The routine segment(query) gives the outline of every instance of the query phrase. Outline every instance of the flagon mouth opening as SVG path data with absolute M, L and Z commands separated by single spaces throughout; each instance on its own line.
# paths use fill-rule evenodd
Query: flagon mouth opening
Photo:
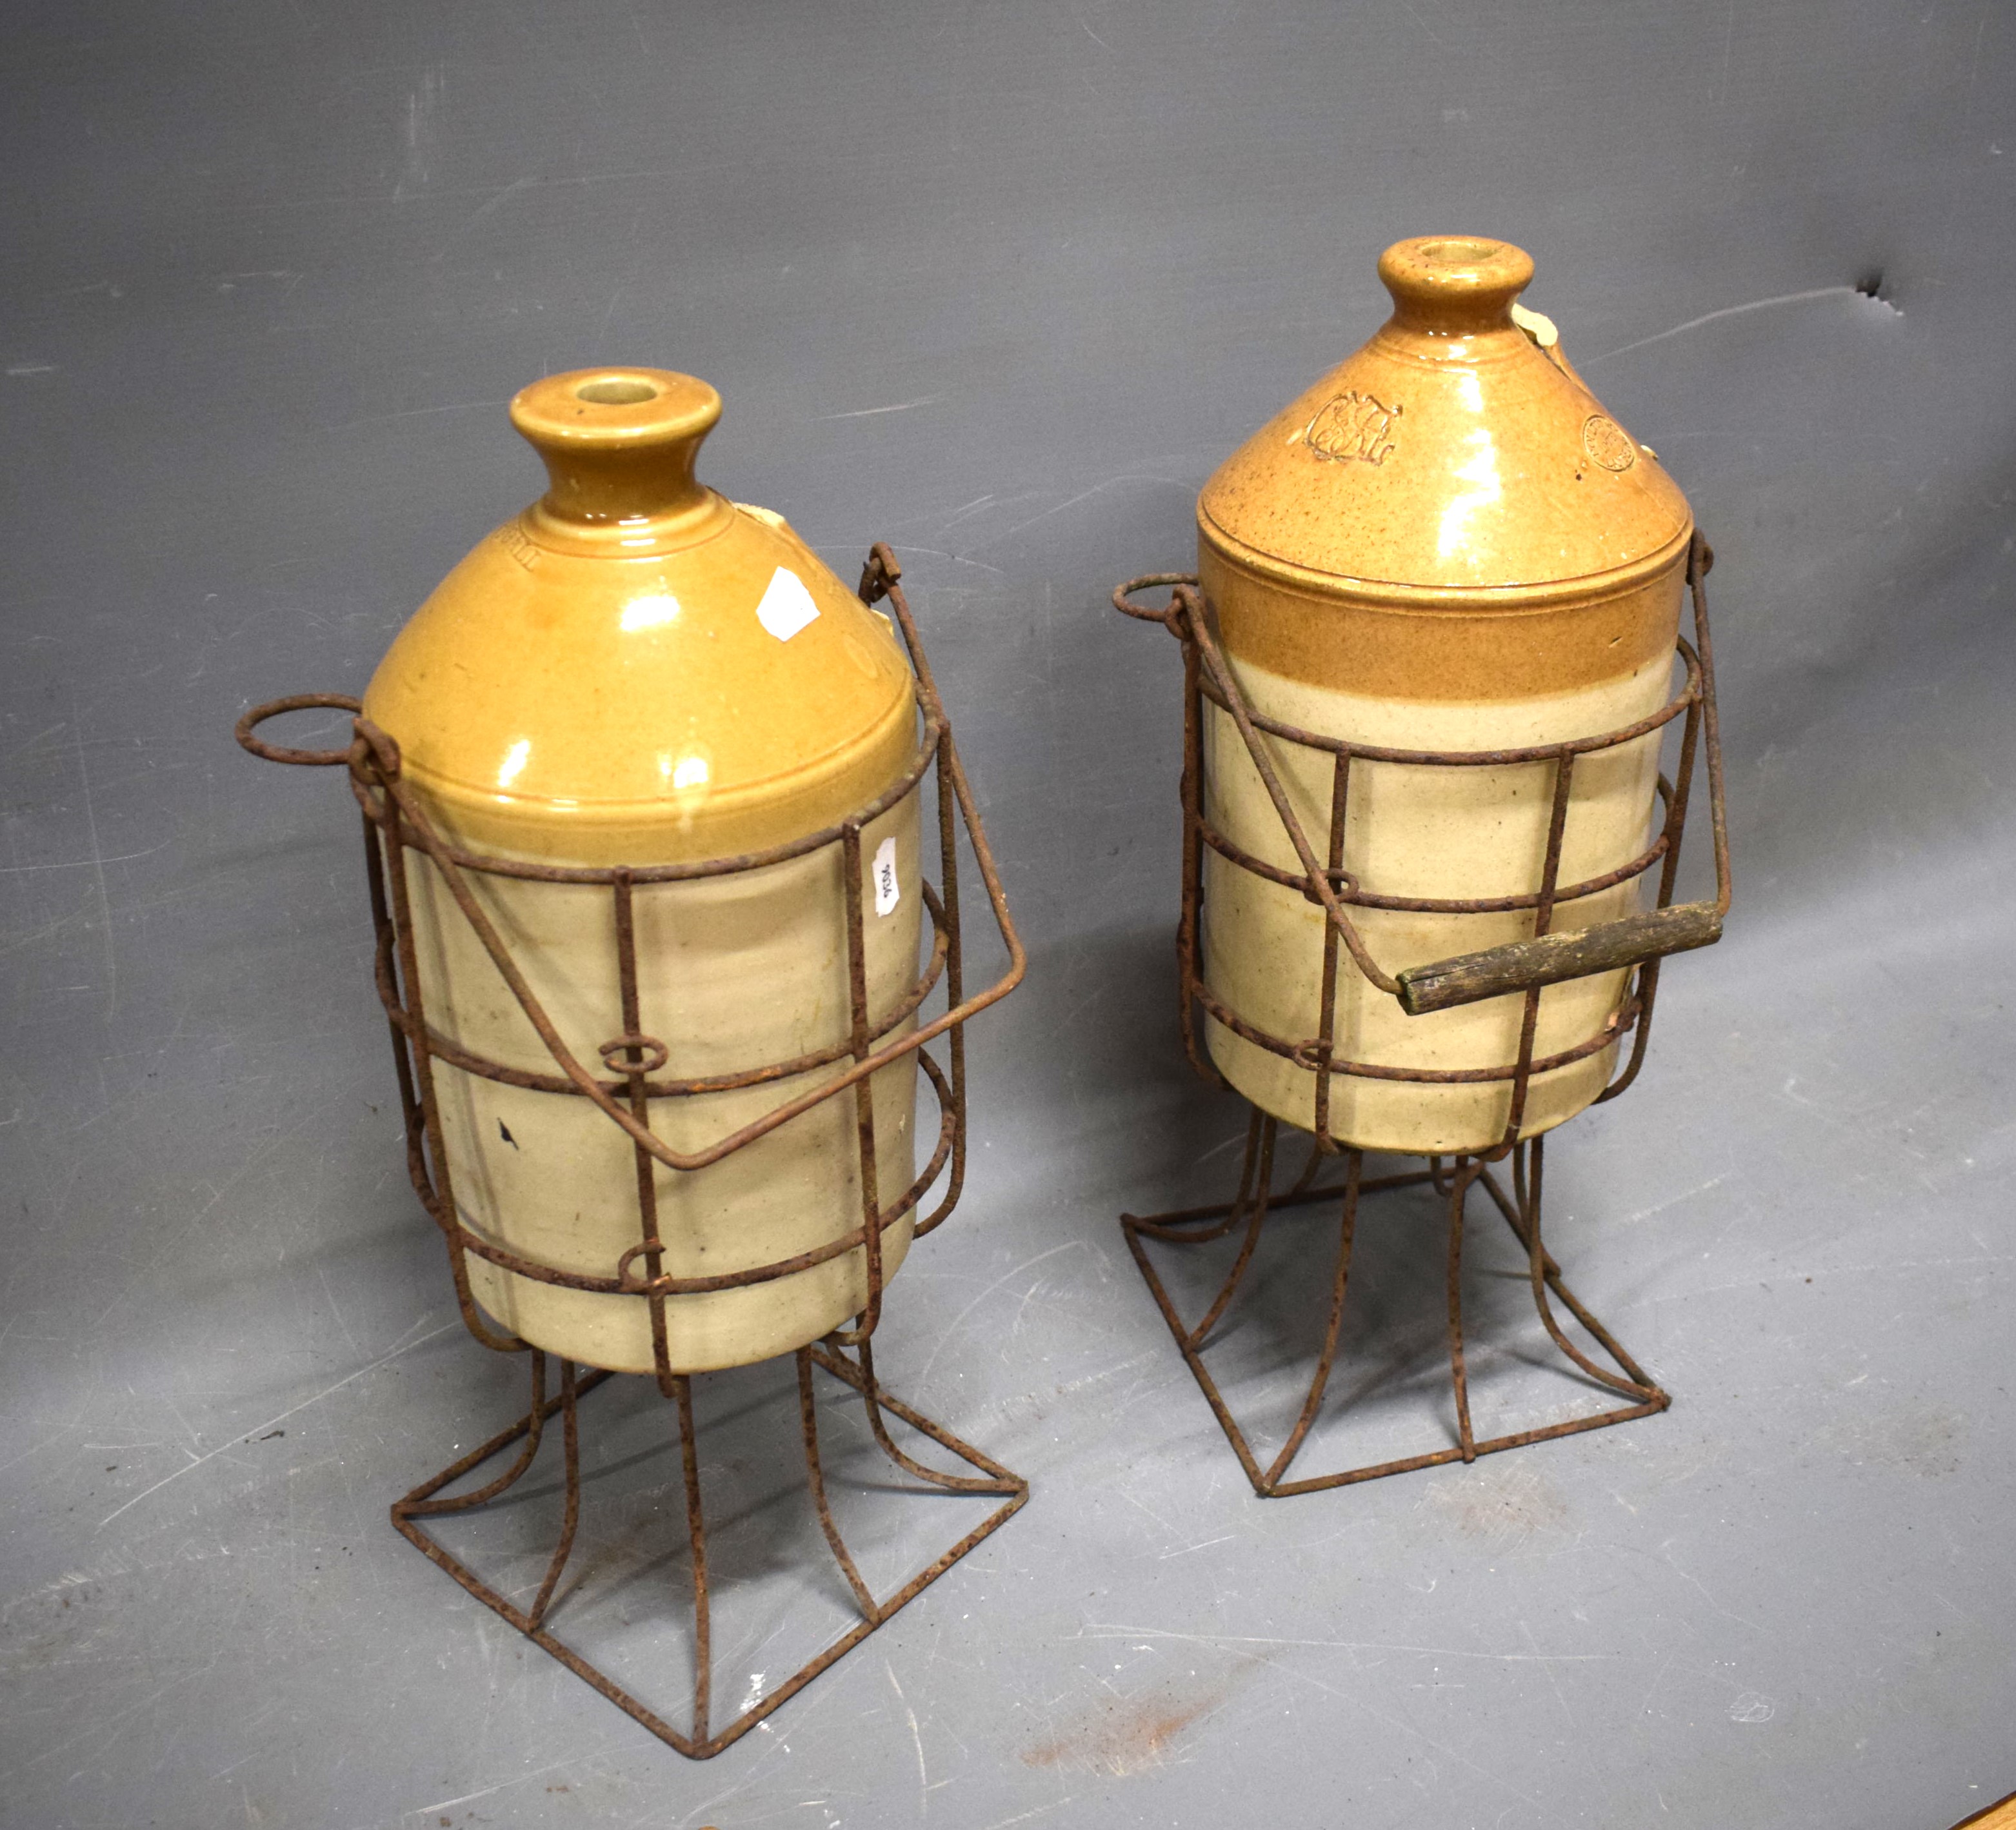
M 1510 243 L 1481 237 L 1439 235 L 1411 239 L 1393 245 L 1380 257 L 1380 277 L 1395 300 L 1396 321 L 1432 334 L 1449 335 L 1510 325 L 1510 305 L 1533 278 L 1534 264 L 1529 254 Z

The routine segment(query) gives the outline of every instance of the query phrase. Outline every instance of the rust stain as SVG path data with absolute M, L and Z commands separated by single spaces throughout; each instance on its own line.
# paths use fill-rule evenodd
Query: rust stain
M 1183 1731 L 1223 1701 L 1226 1689 L 1218 1688 L 1184 1699 L 1165 1692 L 1140 1699 L 1107 1704 L 1092 1720 L 1064 1735 L 1023 1752 L 1024 1763 L 1034 1767 L 1064 1767 L 1123 1777 L 1160 1763 L 1165 1750 Z

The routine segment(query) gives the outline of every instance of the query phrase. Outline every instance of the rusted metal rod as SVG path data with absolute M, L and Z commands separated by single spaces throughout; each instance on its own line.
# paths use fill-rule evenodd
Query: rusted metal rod
M 1633 1039 L 1629 1061 L 1598 1097 L 1615 1098 L 1633 1081 L 1643 1061 L 1662 958 L 1715 941 L 1730 903 L 1732 886 L 1705 579 L 1714 555 L 1697 533 L 1687 560 L 1694 631 L 1675 645 L 1682 679 L 1660 710 L 1618 728 L 1564 742 L 1499 750 L 1414 750 L 1365 744 L 1298 728 L 1255 712 L 1213 632 L 1211 612 L 1193 574 L 1155 573 L 1121 585 L 1112 601 L 1127 616 L 1161 624 L 1181 645 L 1184 667 L 1183 854 L 1177 943 L 1179 1012 L 1186 1052 L 1201 1078 L 1225 1085 L 1201 1041 L 1197 1015 L 1312 1075 L 1312 1158 L 1344 1156 L 1344 1185 L 1316 1187 L 1309 1172 L 1285 1195 L 1270 1192 L 1276 1120 L 1253 1109 L 1236 1194 L 1229 1203 L 1121 1220 L 1129 1248 L 1175 1343 L 1256 1491 L 1266 1497 L 1309 1492 L 1482 1455 L 1654 1414 L 1671 1401 L 1570 1290 L 1541 1242 L 1541 1140 L 1522 1138 L 1532 1078 Z M 1327 1475 L 1291 1480 L 1287 1472 L 1316 1424 L 1341 1345 L 1349 1267 L 1361 1198 L 1376 1188 L 1431 1183 L 1447 1204 L 1445 1303 L 1456 1440 L 1450 1447 Z M 1474 899 L 1409 898 L 1370 889 L 1346 866 L 1344 841 L 1354 764 L 1447 768 L 1544 765 L 1553 773 L 1546 847 L 1537 886 L 1522 893 Z M 1328 1198 L 1341 1199 L 1340 1242 L 1323 1344 L 1307 1393 L 1281 1451 L 1263 1468 L 1204 1361 L 1209 1340 L 1251 1269 L 1269 1216 Z M 1580 1376 L 1627 1400 L 1622 1406 L 1527 1431 L 1480 1438 L 1472 1427 L 1463 1309 L 1463 1232 L 1469 1191 L 1480 1185 L 1501 1212 L 1525 1253 L 1534 1305 L 1547 1336 Z M 1316 1036 L 1280 1036 L 1229 1006 L 1204 981 L 1203 855 L 1208 850 L 1248 875 L 1300 893 L 1325 913 Z M 1337 1076 L 1435 1085 L 1505 1084 L 1507 1120 L 1496 1142 L 1412 1174 L 1365 1180 L 1361 1151 L 1333 1133 L 1332 1088 Z M 1404 1069 L 1354 1059 L 1338 1050 L 1335 1031 L 1340 954 L 1411 1016 L 1507 994 L 1523 998 L 1518 1047 L 1511 1062 L 1471 1069 Z M 1652 843 L 1625 865 L 1582 882 L 1562 883 L 1560 868 L 1577 761 L 1663 732 L 1678 723 L 1679 753 L 1673 779 L 1657 783 L 1662 815 Z M 1229 718 L 1273 806 L 1301 872 L 1258 859 L 1213 828 L 1207 818 L 1203 719 L 1207 703 Z M 1532 912 L 1532 936 L 1504 945 L 1390 972 L 1370 958 L 1348 911 L 1356 906 L 1442 915 Z M 1545 987 L 1619 969 L 1630 973 L 1605 1022 L 1579 1041 L 1536 1058 L 1540 999 Z M 1150 1242 L 1189 1248 L 1245 1228 L 1232 1267 L 1198 1323 L 1185 1322 L 1150 1254 Z M 1712 902 L 1672 902 L 1697 756 L 1705 760 L 1717 887 Z M 1321 864 L 1284 788 L 1271 745 L 1301 748 L 1331 759 L 1328 840 Z M 1655 907 L 1618 921 L 1554 933 L 1556 916 L 1587 897 L 1652 875 L 1656 867 Z M 1611 1361 L 1612 1372 L 1571 1340 L 1553 1313 L 1555 1297 Z M 1491 1166 L 1510 1159 L 1514 1187 L 1508 1195 Z M 1141 592 L 1167 590 L 1160 607 L 1140 601 Z
M 912 661 L 919 703 L 918 746 L 909 768 L 887 791 L 833 827 L 761 851 L 671 866 L 544 866 L 473 853 L 442 834 L 404 776 L 399 747 L 347 695 L 299 695 L 254 707 L 238 721 L 237 741 L 251 753 L 283 764 L 344 768 L 363 815 L 378 993 L 389 1023 L 415 1192 L 445 1238 L 459 1310 L 474 1339 L 499 1352 L 529 1352 L 531 1402 L 524 1418 L 394 1504 L 392 1523 L 461 1586 L 682 1754 L 704 1759 L 730 1745 L 841 1657 L 1019 1510 L 1029 1491 L 1024 1479 L 880 1387 L 870 1345 L 886 1297 L 883 1234 L 914 1211 L 950 1166 L 949 1184 L 917 1235 L 948 1217 L 963 1186 L 966 1131 L 965 1023 L 1020 984 L 1028 960 L 890 549 L 878 543 L 862 573 L 863 601 L 888 601 Z M 858 1250 L 866 1263 L 866 1303 L 855 1326 L 797 1351 L 801 1426 L 809 1496 L 862 1617 L 855 1626 L 724 1728 L 712 1726 L 712 1591 L 691 1377 L 674 1369 L 666 1310 L 668 1298 L 760 1286 Z M 675 1416 L 691 1572 L 695 1677 L 690 1728 L 679 1730 L 553 1635 L 549 1623 L 583 1515 L 578 1402 L 614 1375 L 561 1362 L 558 1394 L 546 1394 L 546 1354 L 494 1325 L 474 1301 L 466 1261 L 471 1254 L 523 1278 L 646 1303 L 650 1311 L 655 1379 Z M 635 898 L 639 889 L 753 872 L 827 847 L 837 853 L 844 883 L 850 1007 L 845 1041 L 792 1059 L 704 1078 L 666 1079 L 670 1048 L 645 1030 L 640 997 Z M 437 1066 L 556 1097 L 588 1098 L 628 1140 L 635 1158 L 637 1239 L 605 1275 L 567 1270 L 513 1251 L 473 1231 L 456 1204 L 435 1080 Z M 861 1223 L 841 1235 L 790 1258 L 704 1277 L 666 1274 L 657 1177 L 707 1170 L 826 1101 L 852 1092 Z M 927 1490 L 998 1497 L 1003 1503 L 927 1566 L 880 1599 L 869 1587 L 838 1530 L 821 1461 L 812 1372 L 816 1366 L 862 1398 L 878 1450 Z M 622 1034 L 599 1045 L 601 1073 L 592 1072 L 557 1030 L 473 889 L 484 876 L 607 887 L 614 935 Z M 471 1053 L 427 1023 L 406 865 L 410 851 L 426 856 L 559 1070 L 535 1073 Z M 928 775 L 938 794 L 939 886 L 920 886 L 933 935 L 929 962 L 891 1008 L 869 1007 L 859 869 L 862 829 L 922 787 Z M 478 1508 L 517 1485 L 534 1463 L 554 1414 L 561 1415 L 563 1520 L 530 1608 L 511 1602 L 421 1529 L 423 1519 Z M 871 1098 L 874 1075 L 913 1055 L 939 1104 L 938 1139 L 928 1164 L 892 1203 L 880 1197 Z M 653 1128 L 653 1110 L 662 1102 L 800 1078 L 825 1069 L 835 1071 L 704 1150 L 674 1151 Z M 1007 958 L 1006 969 L 977 992 L 967 990 L 959 914 L 958 845 L 963 832 Z M 269 718 L 315 708 L 348 714 L 352 735 L 341 749 L 283 747 L 257 735 Z M 956 1476 L 920 1461 L 894 1439 L 891 1418 L 918 1432 L 975 1471 Z M 502 1473 L 466 1493 L 442 1492 L 517 1444 L 522 1447 Z M 945 1008 L 927 1019 L 920 1012 L 942 987 Z M 927 1045 L 945 1037 L 949 1073 Z

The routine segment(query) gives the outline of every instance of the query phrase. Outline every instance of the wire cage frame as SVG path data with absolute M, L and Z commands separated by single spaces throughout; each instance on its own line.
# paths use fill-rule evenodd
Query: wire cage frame
M 967 1157 L 966 1023 L 1021 983 L 1028 962 L 891 548 L 876 543 L 858 588 L 864 604 L 888 601 L 909 656 L 919 703 L 920 743 L 905 772 L 872 801 L 823 830 L 756 852 L 656 867 L 567 868 L 473 853 L 442 834 L 403 775 L 399 747 L 347 695 L 300 694 L 252 707 L 237 723 L 236 740 L 252 754 L 279 764 L 344 768 L 361 811 L 379 996 L 389 1024 L 412 1188 L 444 1237 L 459 1311 L 470 1335 L 491 1350 L 529 1355 L 530 1406 L 514 1423 L 393 1503 L 394 1526 L 470 1593 L 683 1756 L 707 1759 L 740 1738 L 897 1612 L 1027 1503 L 1028 1481 L 885 1390 L 873 1359 L 887 1293 L 882 1236 L 945 1181 L 936 1204 L 913 1225 L 913 1239 L 944 1224 L 963 1193 Z M 711 1712 L 711 1593 L 691 1375 L 672 1368 L 667 1299 L 768 1284 L 857 1250 L 864 1259 L 866 1303 L 850 1325 L 795 1350 L 800 1431 L 810 1498 L 860 1618 L 815 1657 L 718 1729 Z M 476 1303 L 467 1267 L 471 1254 L 517 1276 L 571 1289 L 632 1299 L 648 1307 L 656 1386 L 675 1410 L 691 1567 L 695 1681 L 690 1727 L 677 1728 L 556 1635 L 547 1622 L 581 1512 L 578 1402 L 617 1374 L 562 1359 L 550 1390 L 547 1353 L 499 1327 Z M 744 874 L 827 849 L 838 851 L 844 885 L 848 994 L 847 1040 L 789 1060 L 706 1078 L 664 1078 L 671 1049 L 643 1027 L 634 906 L 639 886 Z M 586 1098 L 629 1139 L 635 1160 L 638 1239 L 603 1275 L 545 1264 L 473 1231 L 457 1206 L 435 1075 L 440 1067 L 556 1096 Z M 852 1095 L 862 1203 L 859 1224 L 805 1253 L 738 1271 L 681 1278 L 663 1270 L 655 1167 L 690 1174 L 717 1163 L 826 1102 Z M 901 1472 L 937 1490 L 1003 1501 L 981 1523 L 885 1597 L 868 1586 L 833 1516 L 821 1456 L 812 1374 L 816 1368 L 862 1398 L 874 1444 Z M 623 1032 L 599 1046 L 599 1073 L 570 1050 L 470 886 L 481 876 L 602 886 L 609 893 Z M 416 850 L 427 857 L 553 1060 L 556 1073 L 531 1072 L 473 1053 L 429 1025 L 418 958 L 407 862 Z M 891 1011 L 876 1017 L 869 1008 L 862 882 L 862 829 L 920 788 L 928 775 L 936 786 L 939 883 L 920 885 L 931 938 L 928 960 Z M 530 1606 L 517 1607 L 425 1531 L 422 1520 L 481 1508 L 513 1487 L 531 1469 L 553 1416 L 561 1418 L 563 1518 L 541 1584 Z M 934 1092 L 940 1120 L 930 1160 L 896 1201 L 881 1204 L 870 1084 L 873 1075 L 913 1053 Z M 701 1150 L 674 1150 L 652 1128 L 653 1103 L 765 1084 L 826 1068 L 831 1074 Z M 1008 966 L 982 990 L 967 989 L 957 850 L 964 830 Z M 311 708 L 348 712 L 354 735 L 341 749 L 290 749 L 257 735 L 268 719 Z M 891 1416 L 945 1450 L 974 1472 L 950 1474 L 916 1461 L 891 1436 Z M 518 1445 L 504 1470 L 470 1491 L 443 1493 Z M 921 1009 L 938 992 L 945 1008 L 927 1020 Z M 927 1049 L 944 1037 L 944 1064 Z
M 1280 1120 L 1255 1107 L 1251 1110 L 1235 1195 L 1230 1203 L 1121 1219 L 1128 1246 L 1181 1354 L 1258 1494 L 1283 1497 L 1422 1469 L 1619 1423 L 1666 1410 L 1672 1400 L 1569 1289 L 1542 1238 L 1545 1136 L 1521 1137 L 1531 1079 L 1631 1040 L 1629 1059 L 1592 1104 L 1617 1098 L 1636 1080 L 1646 1056 L 1662 958 L 1717 941 L 1732 899 L 1723 766 L 1705 585 L 1713 551 L 1697 530 L 1685 561 L 1694 635 L 1676 638 L 1681 680 L 1658 712 L 1614 730 L 1523 748 L 1471 751 L 1404 750 L 1339 739 L 1264 716 L 1252 708 L 1220 644 L 1195 573 L 1152 573 L 1120 585 L 1111 601 L 1125 615 L 1166 627 L 1183 652 L 1183 890 L 1176 940 L 1181 1037 L 1191 1067 L 1211 1085 L 1230 1088 L 1201 1047 L 1197 1012 L 1313 1077 L 1311 1150 L 1298 1177 L 1283 1192 L 1272 1187 Z M 1445 1447 L 1317 1476 L 1288 1477 L 1318 1415 L 1339 1353 L 1359 1200 L 1371 1193 L 1424 1185 L 1447 1202 L 1446 1326 L 1456 1440 Z M 1343 865 L 1353 762 L 1456 769 L 1544 764 L 1553 773 L 1546 837 L 1538 887 L 1521 894 L 1471 899 L 1406 897 L 1370 892 Z M 1205 1361 L 1204 1349 L 1242 1286 L 1269 1213 L 1332 1199 L 1340 1204 L 1339 1236 L 1321 1348 L 1305 1399 L 1281 1448 L 1263 1465 Z M 1481 1187 L 1525 1253 L 1532 1300 L 1550 1339 L 1582 1375 L 1625 1403 L 1517 1433 L 1481 1437 L 1473 1426 L 1466 1361 L 1461 1273 L 1467 1197 Z M 1318 1034 L 1284 1037 L 1250 1021 L 1213 994 L 1203 969 L 1204 856 L 1208 849 L 1247 874 L 1300 893 L 1324 914 Z M 1434 1084 L 1509 1083 L 1503 1134 L 1489 1149 L 1428 1160 L 1426 1170 L 1366 1179 L 1363 1152 L 1331 1134 L 1331 1091 L 1338 1076 Z M 1515 994 L 1524 998 L 1517 1050 L 1510 1063 L 1456 1070 L 1408 1068 L 1348 1059 L 1336 1050 L 1337 980 L 1341 955 L 1411 1016 Z M 1561 866 L 1571 789 L 1579 760 L 1665 732 L 1678 722 L 1680 741 L 1672 776 L 1656 777 L 1661 817 L 1652 842 L 1624 865 L 1586 880 L 1562 883 Z M 1301 868 L 1299 874 L 1257 858 L 1211 825 L 1205 812 L 1205 704 L 1231 719 Z M 1374 959 L 1350 917 L 1355 907 L 1440 915 L 1532 911 L 1531 938 L 1389 973 Z M 1565 1048 L 1535 1057 L 1540 998 L 1546 986 L 1622 968 L 1630 975 L 1618 1003 L 1594 1033 Z M 1144 1242 L 1193 1246 L 1243 1230 L 1234 1262 L 1201 1320 L 1184 1321 Z M 1320 861 L 1270 755 L 1268 739 L 1326 757 L 1331 771 L 1327 845 Z M 1712 901 L 1672 901 L 1697 768 L 1707 775 L 1716 893 Z M 1581 930 L 1555 926 L 1581 900 L 1657 872 L 1653 908 Z M 1573 1343 L 1550 1300 L 1564 1307 L 1615 1365 L 1607 1369 Z M 1322 1177 L 1331 1157 L 1344 1159 L 1341 1181 Z M 1140 592 L 1168 590 L 1162 607 L 1139 602 Z M 1510 1188 L 1493 1170 L 1510 1160 Z

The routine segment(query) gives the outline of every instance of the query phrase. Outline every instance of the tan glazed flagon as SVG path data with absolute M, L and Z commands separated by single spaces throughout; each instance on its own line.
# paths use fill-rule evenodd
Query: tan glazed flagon
M 721 412 L 715 390 L 693 377 L 653 369 L 598 369 L 549 377 L 514 398 L 510 418 L 548 467 L 545 496 L 477 545 L 403 629 L 369 685 L 363 714 L 398 743 L 405 782 L 445 837 L 472 852 L 547 866 L 651 868 L 740 856 L 814 834 L 868 806 L 914 765 L 920 739 L 914 680 L 887 623 L 835 577 L 778 515 L 728 502 L 694 479 L 696 451 Z M 435 1050 L 441 1132 L 459 1220 L 477 1237 L 538 1264 L 607 1278 L 639 1240 L 637 1152 L 596 1106 L 458 1068 L 453 1051 L 549 1077 L 554 1060 L 427 856 L 409 853 L 416 961 Z M 638 885 L 632 899 L 642 1028 L 668 1051 L 652 1070 L 671 1080 L 728 1079 L 844 1045 L 851 1026 L 846 891 L 840 847 L 827 846 L 754 871 Z M 793 1259 L 859 1228 L 862 1205 L 854 1100 L 830 1098 L 701 1170 L 653 1169 L 664 1274 L 707 1278 Z M 570 1050 L 582 1062 L 627 1032 L 607 886 L 470 874 L 470 885 Z M 867 1276 L 860 1248 L 769 1282 L 664 1300 L 669 1368 L 678 1374 L 754 1361 L 814 1342 L 863 1309 Z M 632 1297 L 535 1282 L 471 1253 L 466 1261 L 474 1300 L 511 1334 L 564 1358 L 622 1372 L 654 1368 L 650 1306 Z M 909 793 L 862 829 L 860 892 L 870 1015 L 892 1039 L 915 1020 L 892 1022 L 919 969 L 918 800 Z M 653 1103 L 651 1121 L 667 1146 L 695 1154 L 829 1077 L 821 1070 Z M 880 1070 L 871 1083 L 878 1204 L 895 1207 L 913 1179 L 914 1053 Z M 883 1235 L 884 1277 L 901 1265 L 913 1224 L 907 1213 Z
M 1693 517 L 1656 458 L 1605 412 L 1561 354 L 1551 323 L 1515 304 L 1534 269 L 1526 253 L 1499 241 L 1433 236 L 1395 244 L 1378 263 L 1395 311 L 1371 340 L 1264 426 L 1213 475 L 1198 500 L 1199 580 L 1225 654 L 1256 714 L 1337 740 L 1402 750 L 1496 751 L 1581 739 L 1629 726 L 1668 703 Z M 1377 899 L 1464 901 L 1532 897 L 1543 873 L 1554 774 L 1549 763 L 1452 769 L 1359 760 L 1353 766 L 1343 853 L 1355 925 L 1370 955 L 1388 974 L 1529 937 L 1533 909 L 1431 913 L 1379 907 Z M 1318 1034 L 1325 915 L 1305 894 L 1204 852 L 1203 976 L 1211 996 L 1251 1025 L 1287 1038 Z M 1523 998 L 1514 996 L 1411 1016 L 1341 954 L 1335 984 L 1334 1057 L 1395 1070 L 1505 1070 L 1518 1058 Z M 1432 1155 L 1488 1150 L 1502 1141 L 1510 1118 L 1510 1080 L 1438 1084 L 1341 1074 L 1331 1081 L 1329 1134 L 1346 1146 Z M 1559 870 L 1564 885 L 1603 877 L 1644 854 L 1655 819 L 1658 732 L 1584 757 L 1573 775 Z M 1289 838 L 1232 719 L 1206 706 L 1207 820 L 1246 853 L 1299 876 Z M 1315 1076 L 1207 1017 L 1211 1058 L 1233 1086 L 1268 1114 L 1312 1130 Z M 1568 1051 L 1598 1034 L 1620 1005 L 1628 973 L 1618 969 L 1549 986 L 1540 996 L 1534 1059 Z M 1615 1043 L 1532 1077 L 1520 1134 L 1546 1132 L 1600 1095 L 1615 1062 Z M 1321 753 L 1278 742 L 1270 753 L 1304 830 L 1327 831 L 1333 783 Z M 1556 928 L 1592 929 L 1639 909 L 1636 876 L 1560 908 Z

